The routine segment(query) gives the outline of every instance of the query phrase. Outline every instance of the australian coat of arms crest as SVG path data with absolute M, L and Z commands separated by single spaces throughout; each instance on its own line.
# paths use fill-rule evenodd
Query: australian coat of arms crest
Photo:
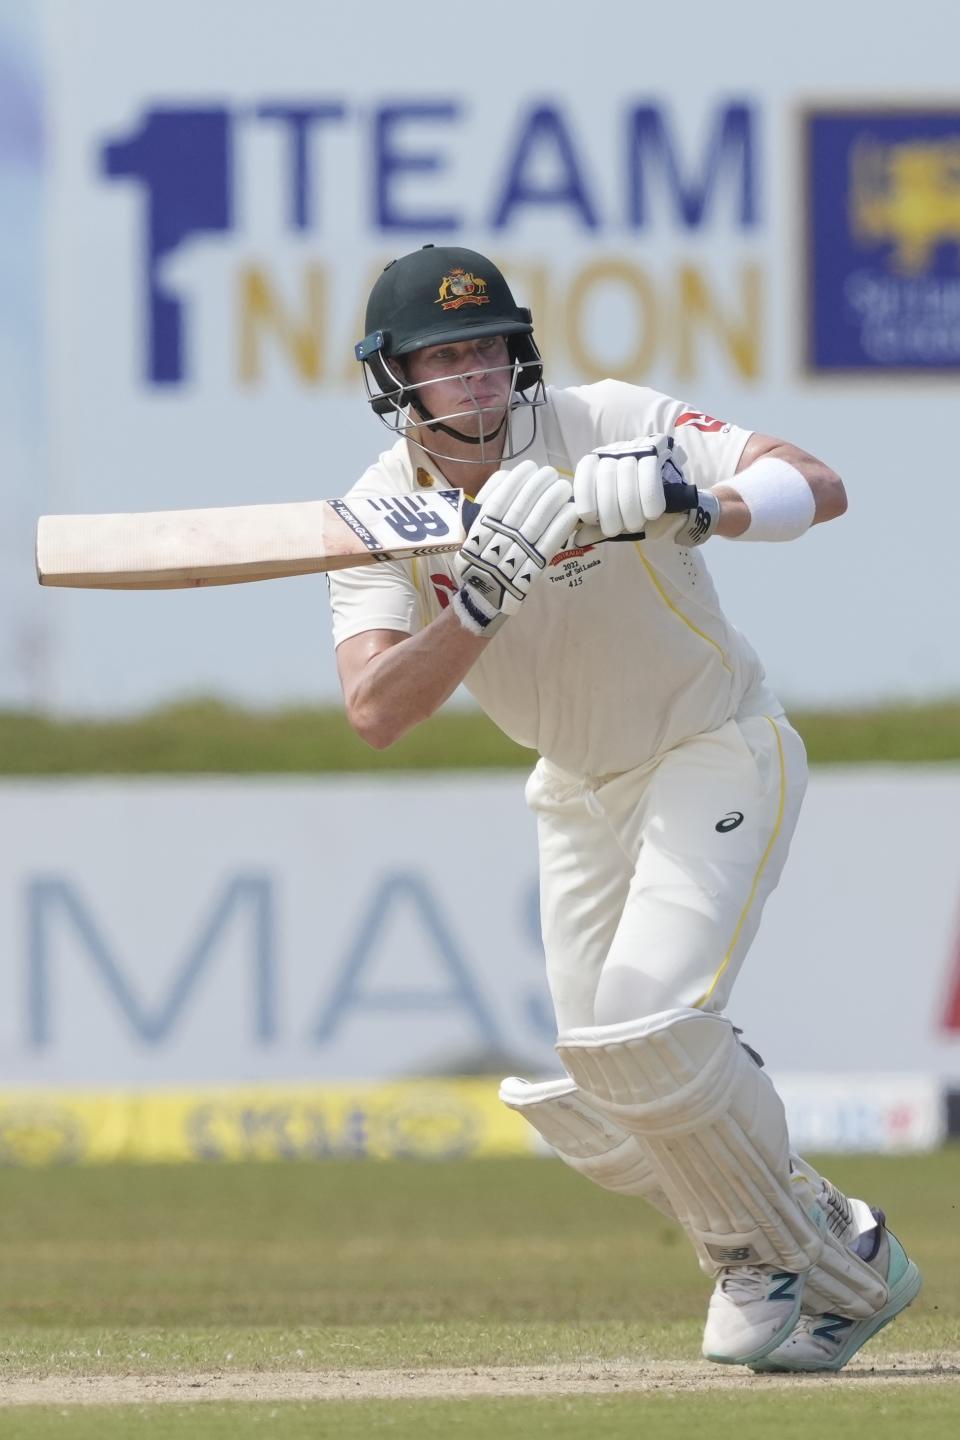
M 481 305 L 489 303 L 489 297 L 485 294 L 488 281 L 460 268 L 453 268 L 441 281 L 437 303 L 446 311 L 455 310 L 467 305 Z

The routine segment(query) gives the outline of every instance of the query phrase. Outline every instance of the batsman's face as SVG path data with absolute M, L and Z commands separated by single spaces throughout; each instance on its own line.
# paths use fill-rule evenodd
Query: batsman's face
M 417 393 L 433 417 L 458 416 L 458 429 L 468 433 L 489 430 L 491 420 L 498 421 L 507 407 L 512 387 L 513 370 L 504 336 L 491 336 L 469 341 L 444 343 L 414 352 L 405 359 L 405 373 L 408 384 L 423 386 Z

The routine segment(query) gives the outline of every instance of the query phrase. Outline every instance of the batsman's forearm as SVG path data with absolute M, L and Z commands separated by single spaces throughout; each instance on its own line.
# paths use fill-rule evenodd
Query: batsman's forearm
M 467 632 L 448 609 L 424 629 L 374 656 L 364 668 L 347 704 L 348 717 L 352 726 L 367 743 L 378 749 L 386 748 L 419 723 L 434 714 L 453 693 L 491 640 Z
M 748 528 L 750 521 L 750 510 L 734 487 L 736 482 L 731 480 L 730 484 L 722 484 L 712 487 L 712 492 L 720 502 L 720 512 L 714 534 L 728 538 L 736 538 Z

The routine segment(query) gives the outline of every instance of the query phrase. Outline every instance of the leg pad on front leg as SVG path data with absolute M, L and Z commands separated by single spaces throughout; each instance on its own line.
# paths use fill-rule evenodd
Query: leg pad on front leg
M 730 1023 L 721 1016 L 679 1008 L 631 1022 L 571 1030 L 560 1036 L 557 1049 L 569 1074 L 604 1113 L 642 1141 L 651 1156 L 661 1184 L 710 1274 L 730 1265 L 774 1265 L 793 1272 L 805 1272 L 816 1263 L 824 1247 L 825 1217 L 806 1175 L 791 1173 L 786 1122 L 782 1105 L 768 1079 L 741 1046 Z
M 649 1156 L 640 1142 L 609 1118 L 570 1079 L 534 1083 L 510 1076 L 501 1083 L 500 1098 L 507 1106 L 523 1116 L 568 1166 L 600 1186 L 617 1193 L 642 1197 L 670 1219 L 677 1219 L 670 1204 L 658 1182 Z

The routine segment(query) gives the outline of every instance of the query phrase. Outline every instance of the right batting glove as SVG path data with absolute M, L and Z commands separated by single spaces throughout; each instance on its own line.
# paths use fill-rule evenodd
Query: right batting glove
M 654 434 L 626 442 L 618 442 L 599 447 L 583 457 L 577 465 L 573 483 L 575 505 L 579 519 L 588 525 L 599 525 L 605 539 L 644 531 L 647 524 L 663 515 L 666 507 L 664 484 L 666 479 L 683 481 L 683 476 L 673 460 L 673 438 L 664 434 Z
M 575 507 L 580 521 L 599 528 L 604 539 L 641 534 L 648 540 L 672 538 L 677 545 L 690 547 L 702 544 L 713 533 L 719 516 L 719 501 L 710 493 L 688 485 L 691 509 L 677 512 L 678 487 L 684 484 L 681 456 L 671 435 L 653 434 L 633 440 L 599 447 L 579 460 L 573 482 Z
M 536 579 L 573 534 L 577 524 L 572 487 L 553 467 L 538 468 L 534 462 L 526 461 L 511 470 L 498 472 L 488 480 L 478 496 L 481 509 L 454 561 L 454 569 L 462 585 L 452 601 L 452 609 L 463 626 L 472 633 L 486 637 L 494 635 L 508 617 L 518 611 Z

